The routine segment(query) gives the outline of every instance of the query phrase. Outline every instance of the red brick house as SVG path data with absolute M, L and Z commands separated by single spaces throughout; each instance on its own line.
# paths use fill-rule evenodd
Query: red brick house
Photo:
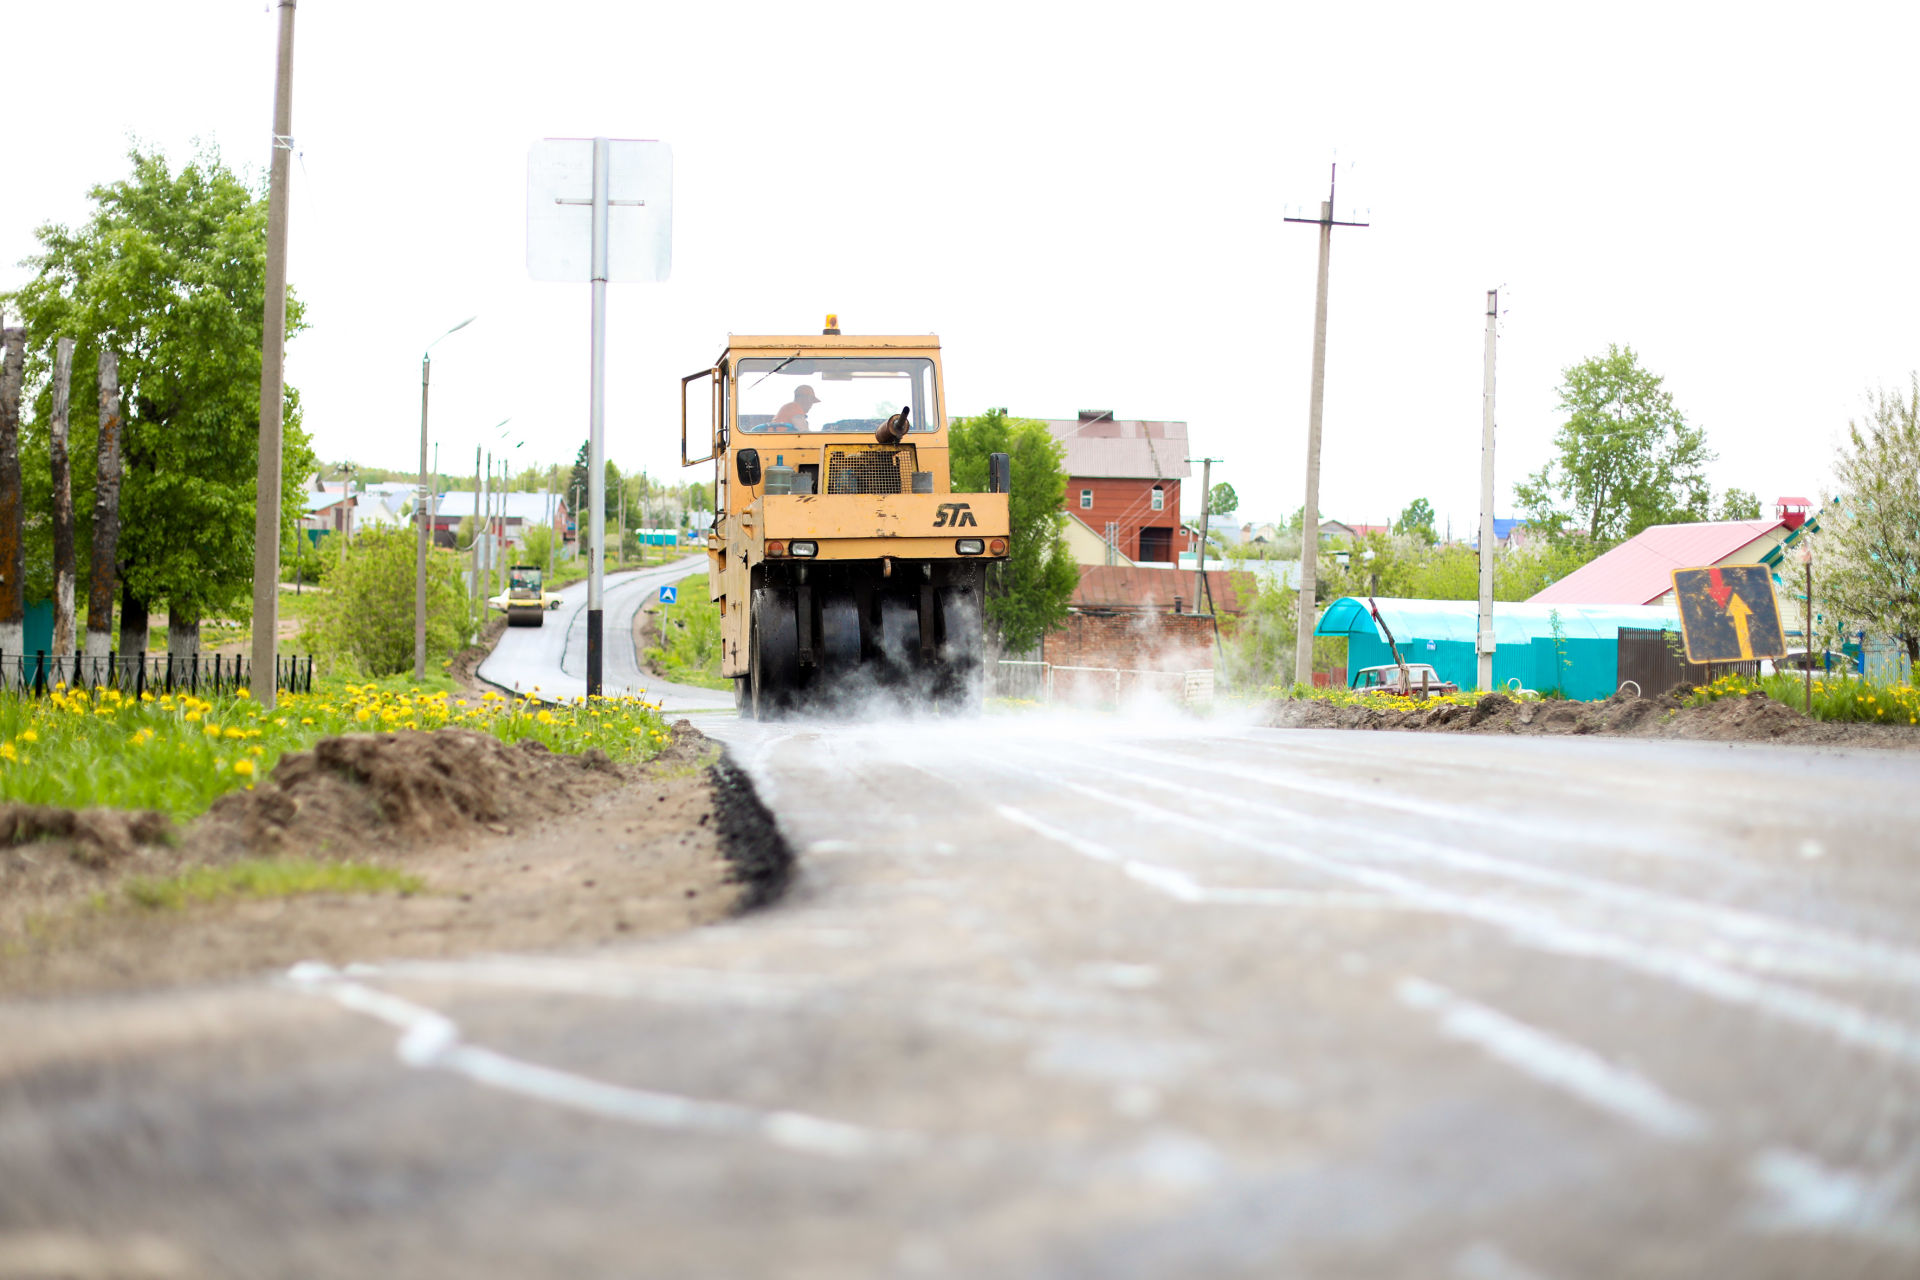
M 1065 469 L 1068 475 L 1066 506 L 1069 512 L 1103 537 L 1111 537 L 1120 553 L 1136 563 L 1176 563 L 1179 550 L 1185 546 L 1179 515 L 1181 482 L 1191 476 L 1186 422 L 1117 420 L 1110 411 L 1082 411 L 1075 420 L 1046 422 L 1050 431 L 1066 448 Z

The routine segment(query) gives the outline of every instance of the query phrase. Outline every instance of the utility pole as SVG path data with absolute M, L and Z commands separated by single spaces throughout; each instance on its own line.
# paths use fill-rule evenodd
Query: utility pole
M 624 567 L 624 543 L 625 527 L 624 522 L 626 501 L 627 477 L 622 476 L 620 483 L 619 501 L 618 532 L 618 539 L 616 549 L 617 564 Z M 642 563 L 644 563 L 644 554 L 642 554 Z
M 1320 226 L 1320 239 L 1311 380 L 1305 503 L 1303 513 L 1301 561 L 1296 647 L 1296 681 L 1311 684 L 1317 574 L 1318 509 L 1329 272 L 1333 226 L 1368 226 L 1365 222 L 1335 220 L 1333 210 L 1337 164 L 1330 171 L 1329 194 L 1318 219 L 1285 217 L 1286 222 L 1314 224 Z
M 1484 369 L 1481 477 L 1481 506 L 1479 564 L 1478 623 L 1476 644 L 1478 689 L 1484 693 L 1493 689 L 1493 661 L 1496 645 L 1493 621 L 1494 545 L 1495 372 L 1498 304 L 1498 290 L 1488 290 L 1487 294 Z
M 591 346 L 588 505 L 592 512 L 589 544 L 585 692 L 589 699 L 602 694 L 603 642 L 604 498 L 605 319 L 608 276 L 608 223 L 610 139 L 597 136 L 593 141 L 593 162 L 590 248 Z
M 296 0 L 279 0 L 277 69 L 270 166 L 257 476 L 250 693 L 262 707 L 271 710 L 277 702 L 276 656 L 281 485 L 290 170 L 293 54 Z
M 484 598 L 480 573 L 484 520 L 481 503 L 482 481 L 482 447 L 476 445 L 475 482 L 473 497 L 472 549 L 473 559 L 470 593 L 470 607 L 473 612 L 477 634 L 486 624 Z
M 1211 597 L 1204 595 L 1204 578 L 1210 499 L 1210 469 L 1212 462 L 1225 460 L 1209 458 L 1187 459 L 1188 463 L 1199 460 L 1203 466 L 1202 490 L 1199 521 L 1200 537 L 1196 557 L 1196 575 L 1194 601 L 1194 612 L 1199 613 L 1202 599 Z

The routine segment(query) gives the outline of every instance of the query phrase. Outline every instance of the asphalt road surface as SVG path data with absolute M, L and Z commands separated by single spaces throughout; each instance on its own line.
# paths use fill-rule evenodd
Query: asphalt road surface
M 1920 754 L 1649 742 L 1267 730 L 1167 713 L 1125 717 L 1036 714 L 869 724 L 702 722 L 729 741 L 801 855 L 798 883 L 777 907 L 700 932 L 586 954 L 303 970 L 225 989 L 0 1010 L 0 1265 L 32 1248 L 140 1275 L 851 1277 L 1906 1277 L 1920 1274 Z
M 706 555 L 702 553 L 655 567 L 608 574 L 603 587 L 603 692 L 608 696 L 642 696 L 671 712 L 703 711 L 733 708 L 732 692 L 721 692 L 667 682 L 643 670 L 631 640 L 635 615 L 643 604 L 656 598 L 660 588 L 706 569 Z M 562 605 L 547 614 L 541 627 L 509 627 L 478 671 L 481 678 L 508 690 L 533 694 L 550 701 L 577 698 L 585 693 L 587 634 L 587 584 L 583 581 L 561 589 Z

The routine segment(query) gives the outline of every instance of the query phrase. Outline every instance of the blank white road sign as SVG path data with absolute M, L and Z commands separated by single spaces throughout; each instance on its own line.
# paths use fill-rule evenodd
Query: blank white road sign
M 581 282 L 590 280 L 594 139 L 540 139 L 528 152 L 526 249 L 528 273 L 534 280 Z M 658 282 L 668 279 L 671 265 L 672 155 L 669 144 L 650 140 L 612 139 L 609 146 L 608 273 L 609 281 Z

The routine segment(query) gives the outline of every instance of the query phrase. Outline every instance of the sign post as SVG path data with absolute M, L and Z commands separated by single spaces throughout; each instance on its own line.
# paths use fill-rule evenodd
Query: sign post
M 671 273 L 672 149 L 660 141 L 595 138 L 589 139 L 544 139 L 529 151 L 527 195 L 527 266 L 534 280 L 590 282 L 592 317 L 587 525 L 589 555 L 587 618 L 586 696 L 601 696 L 603 665 L 605 327 L 607 283 L 611 280 L 659 282 Z
M 1672 576 L 1688 661 L 1695 663 L 1722 663 L 1784 656 L 1787 648 L 1769 569 L 1762 565 L 1676 569 Z

